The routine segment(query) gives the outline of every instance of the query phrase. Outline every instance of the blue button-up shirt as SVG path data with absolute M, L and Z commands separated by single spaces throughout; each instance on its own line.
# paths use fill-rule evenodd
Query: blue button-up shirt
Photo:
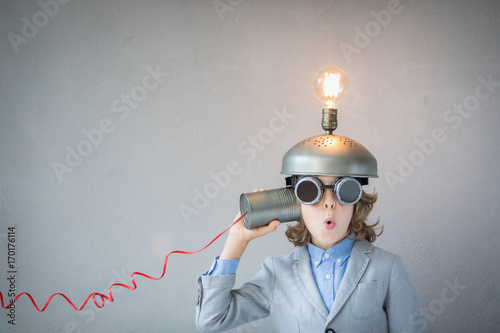
M 330 312 L 337 292 L 347 267 L 354 243 L 355 234 L 350 235 L 339 243 L 327 250 L 319 248 L 310 243 L 307 244 L 310 259 L 312 272 L 321 295 L 328 310 Z M 218 259 L 218 256 L 214 261 L 211 267 L 204 275 L 231 275 L 235 274 L 239 263 L 239 259 Z
M 330 311 L 341 282 L 345 273 L 352 250 L 354 243 L 354 235 L 351 235 L 332 247 L 326 250 L 321 249 L 310 243 L 307 244 L 311 263 L 311 267 L 314 278 L 327 309 Z

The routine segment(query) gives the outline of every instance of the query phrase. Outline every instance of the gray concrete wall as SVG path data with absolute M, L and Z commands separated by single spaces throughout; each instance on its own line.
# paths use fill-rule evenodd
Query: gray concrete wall
M 380 195 L 370 220 L 380 219 L 386 230 L 375 244 L 402 257 L 417 289 L 425 332 L 496 332 L 500 330 L 499 286 L 499 184 L 500 26 L 498 1 L 432 1 L 428 0 L 298 1 L 216 0 L 157 1 L 3 0 L 0 5 L 0 288 L 5 297 L 11 287 L 8 261 L 9 227 L 15 227 L 15 292 L 29 291 L 41 307 L 52 293 L 65 292 L 79 307 L 91 292 L 104 291 L 114 282 L 130 283 L 127 277 L 135 270 L 159 277 L 165 255 L 172 250 L 198 250 L 230 223 L 238 210 L 238 194 L 258 188 L 283 187 L 285 177 L 279 173 L 283 154 L 300 140 L 320 133 L 321 105 L 312 94 L 311 81 L 316 71 L 329 64 L 342 68 L 350 78 L 351 93 L 340 103 L 338 133 L 361 142 L 378 158 L 380 177 L 370 184 Z M 194 313 L 197 295 L 196 276 L 207 269 L 224 244 L 223 238 L 196 256 L 171 255 L 165 278 L 155 282 L 136 276 L 138 291 L 113 288 L 115 301 L 98 310 L 92 303 L 77 313 L 57 296 L 44 313 L 38 313 L 25 297 L 15 307 L 15 326 L 8 323 L 8 310 L 0 310 L 0 332 L 195 332 Z M 285 254 L 292 250 L 281 225 L 279 231 L 250 245 L 238 269 L 238 282 L 253 276 L 265 256 Z M 253 323 L 234 332 L 273 332 L 270 320 Z

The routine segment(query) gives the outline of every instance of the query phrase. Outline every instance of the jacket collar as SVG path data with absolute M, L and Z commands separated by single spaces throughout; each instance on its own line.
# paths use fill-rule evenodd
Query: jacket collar
M 300 248 L 295 251 L 293 268 L 297 283 L 306 298 L 317 311 L 328 321 L 332 320 L 349 298 L 367 268 L 370 258 L 365 254 L 373 252 L 373 245 L 365 240 L 355 242 L 347 268 L 335 299 L 330 313 L 329 314 L 315 282 L 311 267 L 309 254 L 306 246 Z

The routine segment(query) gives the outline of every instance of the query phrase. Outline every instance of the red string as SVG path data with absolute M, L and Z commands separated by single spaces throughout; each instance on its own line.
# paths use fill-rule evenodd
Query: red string
M 6 309 L 16 302 L 21 296 L 26 295 L 30 300 L 39 313 L 45 311 L 53 298 L 58 295 L 64 298 L 74 310 L 79 311 L 83 309 L 91 298 L 98 308 L 102 308 L 105 304 L 105 300 L 112 302 L 114 301 L 111 289 L 115 286 L 118 286 L 126 288 L 130 290 L 137 290 L 137 285 L 134 278 L 134 275 L 139 275 L 155 281 L 162 279 L 164 277 L 166 270 L 167 262 L 170 255 L 175 253 L 180 254 L 185 254 L 189 255 L 196 254 L 204 250 L 212 244 L 233 226 L 241 220 L 246 214 L 246 212 L 220 233 L 206 245 L 199 250 L 191 252 L 174 250 L 167 254 L 164 261 L 163 271 L 160 277 L 156 278 L 140 272 L 135 272 L 131 274 L 130 278 L 132 282 L 132 286 L 119 283 L 112 284 L 109 288 L 109 293 L 106 295 L 97 292 L 90 294 L 79 308 L 75 306 L 73 302 L 65 295 L 61 293 L 56 293 L 51 295 L 43 307 L 40 309 L 30 294 L 25 292 L 19 294 L 14 298 L 12 302 L 5 306 L 4 305 L 3 295 L 0 291 L 0 298 L 1 306 Z

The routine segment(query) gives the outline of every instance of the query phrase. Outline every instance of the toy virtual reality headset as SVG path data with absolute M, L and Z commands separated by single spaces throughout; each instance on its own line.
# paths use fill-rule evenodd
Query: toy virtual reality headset
M 374 156 L 361 144 L 349 138 L 330 134 L 326 134 L 305 139 L 294 146 L 283 156 L 281 173 L 291 175 L 291 177 L 287 177 L 287 186 L 283 188 L 257 192 L 245 193 L 240 196 L 240 209 L 241 213 L 247 212 L 243 219 L 246 228 L 253 228 L 265 225 L 276 219 L 282 222 L 298 221 L 301 215 L 299 202 L 308 205 L 317 204 L 321 199 L 325 190 L 332 189 L 335 199 L 341 204 L 355 204 L 362 196 L 362 186 L 368 184 L 368 178 L 377 178 L 377 162 Z M 338 178 L 331 184 L 324 184 L 317 176 L 333 176 Z

